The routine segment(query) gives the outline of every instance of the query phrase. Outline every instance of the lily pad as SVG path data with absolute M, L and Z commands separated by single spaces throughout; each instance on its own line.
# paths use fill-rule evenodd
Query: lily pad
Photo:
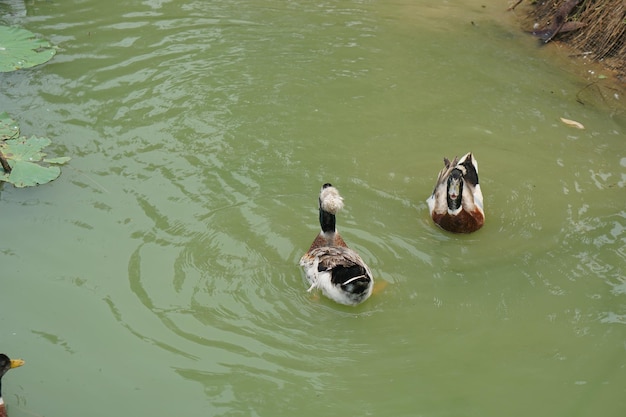
M 5 181 L 11 183 L 15 186 L 20 188 L 30 186 L 47 183 L 57 178 L 61 173 L 60 168 L 56 166 L 44 167 L 37 164 L 23 161 L 15 161 L 12 167 L 11 173 L 5 176 L 7 177 Z
M 5 147 L 3 153 L 7 159 L 34 161 L 40 161 L 46 156 L 41 150 L 45 147 L 50 145 L 51 141 L 49 138 L 32 136 L 31 138 L 22 137 L 5 141 L 4 142 Z
M 5 140 L 11 138 L 17 137 L 19 134 L 19 128 L 17 124 L 5 111 L 0 114 L 0 140 Z
M 11 168 L 11 173 L 0 173 L 0 180 L 12 183 L 17 187 L 33 186 L 39 184 L 44 184 L 57 178 L 60 174 L 60 168 L 56 166 L 42 166 L 37 163 L 43 160 L 48 163 L 61 164 L 66 162 L 70 159 L 66 157 L 58 158 L 44 159 L 45 155 L 41 150 L 50 144 L 51 140 L 47 138 L 34 136 L 29 138 L 23 137 L 0 141 L 0 151 L 6 159 Z
M 31 32 L 25 29 L 16 27 L 0 26 L 0 72 L 8 72 L 31 67 L 47 62 L 55 55 L 56 49 L 47 41 L 43 39 L 39 39 Z
M 9 182 L 18 187 L 32 186 L 49 182 L 57 178 L 61 172 L 58 166 L 65 163 L 72 158 L 67 157 L 45 158 L 46 154 L 41 150 L 51 144 L 51 139 L 44 137 L 28 137 L 19 136 L 20 130 L 17 124 L 6 112 L 1 112 L 0 117 L 0 181 Z

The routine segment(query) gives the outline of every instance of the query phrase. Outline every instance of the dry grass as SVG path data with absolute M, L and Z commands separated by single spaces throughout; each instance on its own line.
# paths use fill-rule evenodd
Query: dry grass
M 565 42 L 571 47 L 616 71 L 622 80 L 626 80 L 626 0 L 581 0 L 566 17 L 566 21 L 577 21 L 583 23 L 583 27 L 571 32 L 558 33 L 553 39 Z M 536 2 L 532 14 L 535 22 L 539 23 L 539 27 L 546 27 L 550 25 L 558 13 L 559 8 L 568 0 L 547 0 Z

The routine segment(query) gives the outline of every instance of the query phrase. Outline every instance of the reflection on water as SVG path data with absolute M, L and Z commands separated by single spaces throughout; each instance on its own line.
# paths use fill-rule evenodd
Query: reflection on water
M 576 102 L 586 83 L 549 60 L 550 49 L 538 49 L 533 39 L 495 22 L 503 17 L 500 4 L 342 1 L 311 3 L 251 0 L 246 2 L 142 1 L 107 8 L 90 0 L 75 5 L 47 2 L 26 3 L 28 15 L 7 17 L 60 45 L 54 60 L 39 68 L 1 76 L 2 108 L 18 118 L 25 134 L 45 134 L 53 139 L 51 154 L 73 155 L 72 162 L 52 185 L 28 190 L 0 188 L 4 243 L 0 247 L 5 283 L 0 299 L 7 318 L 2 347 L 29 362 L 3 389 L 8 400 L 17 384 L 26 400 L 12 414 L 101 415 L 93 407 L 107 391 L 123 414 L 228 415 L 503 415 L 588 415 L 619 416 L 626 407 L 624 357 L 626 235 L 624 129 L 622 103 Z M 347 200 L 337 227 L 387 287 L 363 304 L 353 309 L 309 293 L 298 260 L 318 231 L 317 200 L 320 183 L 335 183 Z M 485 228 L 471 235 L 448 234 L 431 223 L 425 201 L 432 191 L 443 156 L 463 155 L 471 150 L 480 161 L 486 216 Z M 579 131 L 563 124 L 559 117 L 580 121 L 587 129 Z M 155 395 L 177 400 L 155 404 Z M 68 407 L 65 392 L 76 393 Z

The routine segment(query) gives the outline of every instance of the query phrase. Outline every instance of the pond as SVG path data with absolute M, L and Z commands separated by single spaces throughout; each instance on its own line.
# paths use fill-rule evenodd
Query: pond
M 542 46 L 520 29 L 503 1 L 399 1 L 151 0 L 109 3 L 91 0 L 71 1 L 5 2 L 2 23 L 21 26 L 59 45 L 57 55 L 44 66 L 0 75 L 1 109 L 17 120 L 24 134 L 51 137 L 50 156 L 72 156 L 58 179 L 44 186 L 20 189 L 7 184 L 0 187 L 1 230 L 0 350 L 27 363 L 5 375 L 2 392 L 11 417 L 136 415 L 223 416 L 564 416 L 623 416 L 626 405 L 626 118 L 621 94 L 603 86 L 603 73 L 594 66 L 582 70 L 555 45 Z M 322 183 L 333 182 L 346 200 L 337 225 L 348 244 L 359 252 L 384 288 L 358 307 L 342 306 L 308 289 L 298 261 L 318 232 L 317 198 Z M 486 217 L 482 230 L 459 236 L 441 230 L 430 220 L 426 203 L 444 159 L 471 151 L 479 162 Z M 584 131 L 561 122 L 560 117 L 583 123 Z

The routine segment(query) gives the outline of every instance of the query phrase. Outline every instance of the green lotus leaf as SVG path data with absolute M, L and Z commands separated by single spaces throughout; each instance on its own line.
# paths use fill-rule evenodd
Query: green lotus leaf
M 37 38 L 31 31 L 16 27 L 0 26 L 0 72 L 8 72 L 25 68 L 29 68 L 49 61 L 56 54 L 56 48 L 51 45 L 48 41 Z
M 36 162 L 40 161 L 46 156 L 41 150 L 45 147 L 51 144 L 50 138 L 33 136 L 28 138 L 22 137 L 7 140 L 0 144 L 0 150 L 7 160 L 19 161 Z
M 61 173 L 60 168 L 56 166 L 44 167 L 34 163 L 23 161 L 15 161 L 12 165 L 12 170 L 6 181 L 12 183 L 14 186 L 19 187 L 33 186 L 39 184 L 44 184 L 57 178 Z
M 39 184 L 44 184 L 57 178 L 60 174 L 60 168 L 56 166 L 45 167 L 38 164 L 45 156 L 41 149 L 51 144 L 51 140 L 47 138 L 34 136 L 29 138 L 21 137 L 0 142 L 0 151 L 11 167 L 11 173 L 3 172 L 0 176 L 0 180 L 12 183 L 17 187 L 33 186 Z M 44 162 L 59 163 L 67 162 L 68 158 L 60 157 L 62 158 L 53 158 Z
M 61 172 L 58 166 L 65 163 L 72 158 L 66 157 L 46 158 L 43 149 L 51 144 L 51 140 L 46 137 L 28 137 L 19 136 L 20 130 L 16 123 L 6 112 L 1 112 L 0 117 L 0 181 L 9 182 L 18 187 L 32 186 L 49 182 L 57 178 Z M 53 166 L 40 165 L 40 163 L 47 164 L 53 164 Z
M 0 114 L 0 140 L 5 140 L 11 138 L 17 137 L 19 134 L 19 128 L 17 124 L 5 111 Z

